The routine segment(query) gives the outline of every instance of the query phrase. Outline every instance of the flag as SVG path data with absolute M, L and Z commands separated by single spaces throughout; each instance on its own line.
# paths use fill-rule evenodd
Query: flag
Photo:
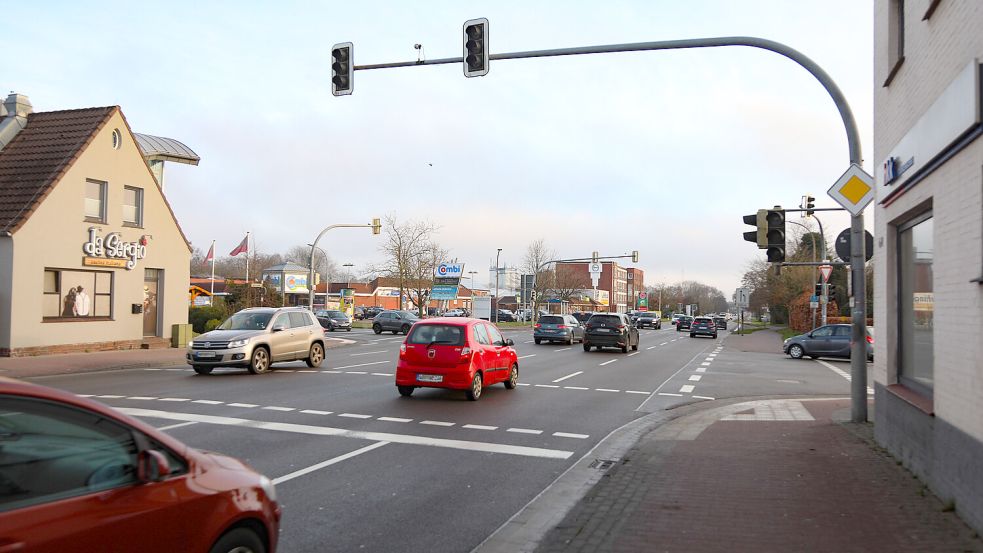
M 214 260 L 214 240 L 208 252 L 204 261 L 206 263 L 208 263 Z
M 229 256 L 236 256 L 242 253 L 248 253 L 248 232 L 246 236 L 242 241 L 235 249 L 230 252 Z

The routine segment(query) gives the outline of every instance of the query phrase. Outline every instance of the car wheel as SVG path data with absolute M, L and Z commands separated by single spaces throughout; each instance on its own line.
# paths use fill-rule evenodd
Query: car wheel
M 253 351 L 248 368 L 249 372 L 253 374 L 262 374 L 270 371 L 270 355 L 268 350 L 264 347 L 256 347 Z
M 413 393 L 416 387 L 410 386 L 397 386 L 399 392 L 401 396 L 406 397 L 410 397 Z
M 349 332 L 352 330 L 352 327 L 349 327 L 345 330 Z
M 210 549 L 210 553 L 266 553 L 266 548 L 261 539 L 253 531 L 246 528 L 240 527 L 232 530 L 223 535 Z
M 566 343 L 568 345 L 573 345 L 575 341 L 574 338 L 573 333 L 571 333 L 571 335 L 569 339 Z
M 399 332 L 399 330 L 393 330 L 391 331 L 393 335 L 397 335 Z
M 797 344 L 793 344 L 793 345 L 789 347 L 788 353 L 791 358 L 795 359 L 801 359 L 804 354 L 804 350 L 801 345 Z
M 319 367 L 325 356 L 323 345 L 316 343 L 311 346 L 309 351 L 309 355 L 305 361 L 308 367 L 313 368 Z
M 504 384 L 507 389 L 515 389 L 517 385 L 518 375 L 518 369 L 517 364 L 513 364 L 510 370 L 509 377 L 504 383 Z
M 214 367 L 199 365 L 193 365 L 193 368 L 196 373 L 202 375 L 209 375 L 212 371 Z
M 633 351 L 637 351 L 639 348 L 639 344 L 637 343 L 633 345 L 632 344 L 631 348 Z
M 690 337 L 693 338 L 695 338 L 696 335 L 694 333 L 690 333 Z
M 717 339 L 718 337 L 717 333 L 714 333 L 712 336 L 713 339 Z
M 591 350 L 591 345 L 585 342 L 584 344 L 583 342 L 583 350 L 586 352 L 590 352 Z
M 404 335 L 408 335 L 409 332 L 411 327 L 409 326 L 411 325 L 404 324 L 401 329 L 401 331 Z
M 537 345 L 541 344 L 541 339 L 539 338 L 535 338 L 534 341 L 535 344 Z
M 466 392 L 468 401 L 477 401 L 481 397 L 483 385 L 481 373 L 476 373 L 473 378 L 470 389 Z
M 382 333 L 382 329 L 380 325 L 378 323 L 374 324 L 373 324 L 372 328 L 374 333 L 378 335 Z
M 622 353 L 628 353 L 629 349 L 629 347 L 627 344 L 621 348 Z
M 810 355 L 810 358 L 813 359 L 817 359 L 820 357 L 817 355 Z

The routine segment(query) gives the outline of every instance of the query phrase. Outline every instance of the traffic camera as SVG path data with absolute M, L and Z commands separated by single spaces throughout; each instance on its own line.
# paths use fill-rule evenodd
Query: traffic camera
M 352 93 L 353 85 L 353 76 L 354 68 L 352 62 L 353 44 L 350 42 L 336 44 L 332 48 L 332 94 L 336 96 L 349 95 Z
M 488 43 L 489 23 L 487 18 L 479 18 L 464 22 L 464 73 L 466 77 L 474 77 L 486 75 L 489 70 L 489 56 Z

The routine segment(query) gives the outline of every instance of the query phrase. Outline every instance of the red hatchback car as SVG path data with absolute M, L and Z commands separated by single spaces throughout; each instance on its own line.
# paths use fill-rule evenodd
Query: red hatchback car
M 97 402 L 54 389 L 0 377 L 0 551 L 49 552 L 77 551 L 128 552 L 274 553 L 276 549 L 281 513 L 272 482 L 232 457 L 192 449 L 164 433 Z
M 504 382 L 506 389 L 513 389 L 517 386 L 518 372 L 517 356 L 512 339 L 505 339 L 495 325 L 479 319 L 453 317 L 429 319 L 416 323 L 401 346 L 396 373 L 396 385 L 401 395 L 410 396 L 417 387 L 433 387 L 465 390 L 469 400 L 474 401 L 480 398 L 484 386 Z

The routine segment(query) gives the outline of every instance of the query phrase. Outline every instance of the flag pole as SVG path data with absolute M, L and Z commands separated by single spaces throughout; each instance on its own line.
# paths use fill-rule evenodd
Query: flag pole
M 211 269 L 210 290 L 209 305 L 214 306 L 214 287 L 215 265 L 215 257 L 214 253 L 215 239 L 213 242 L 211 249 L 212 254 L 211 265 L 212 265 Z

